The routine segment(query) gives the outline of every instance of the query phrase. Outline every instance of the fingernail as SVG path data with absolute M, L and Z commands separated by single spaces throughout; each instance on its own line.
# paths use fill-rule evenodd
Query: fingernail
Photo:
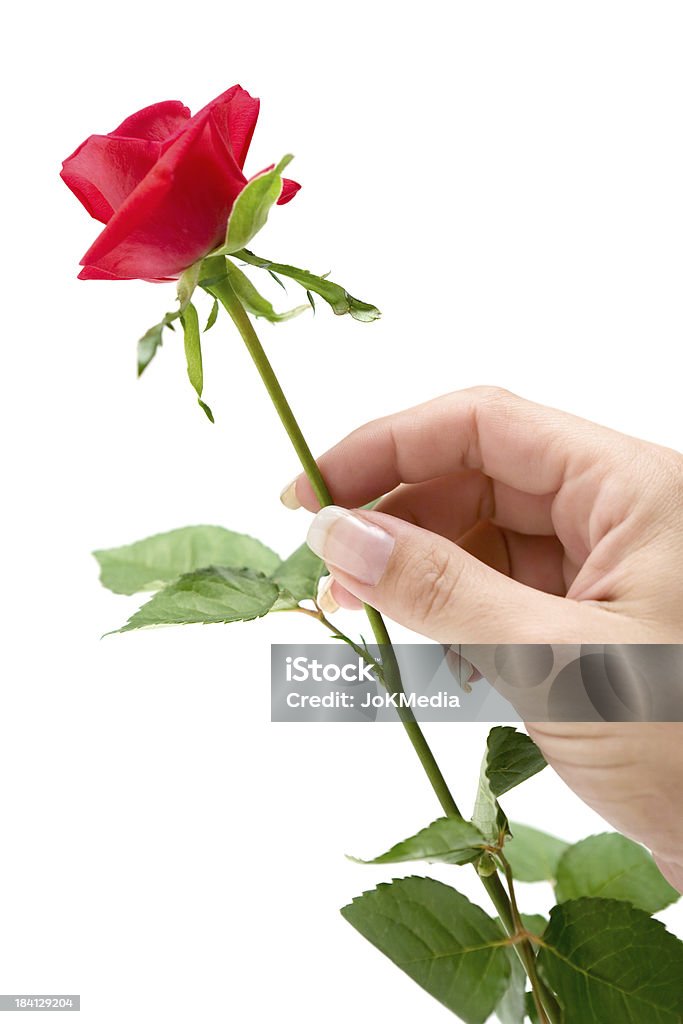
M 382 577 L 394 546 L 394 538 L 376 525 L 371 524 L 354 513 L 336 506 L 329 506 L 322 509 L 315 517 L 309 529 L 307 540 L 309 547 L 326 562 L 335 566 L 364 584 L 376 585 Z
M 296 485 L 298 478 L 298 476 L 286 486 L 282 491 L 280 495 L 280 501 L 285 507 L 291 510 L 296 510 L 300 508 L 301 504 L 296 495 Z
M 340 607 L 338 603 L 335 599 L 332 593 L 332 586 L 334 582 L 334 578 L 329 575 L 322 579 L 319 591 L 317 601 L 319 608 L 326 614 L 334 614 Z

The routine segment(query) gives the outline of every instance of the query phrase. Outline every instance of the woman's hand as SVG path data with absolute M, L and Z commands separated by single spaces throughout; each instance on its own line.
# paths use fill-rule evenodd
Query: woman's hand
M 309 546 L 324 559 L 332 574 L 326 599 L 351 608 L 365 601 L 407 627 L 445 644 L 666 644 L 683 642 L 683 457 L 676 452 L 623 435 L 493 388 L 477 388 L 454 393 L 360 427 L 318 461 L 337 506 L 318 512 L 309 532 Z M 616 827 L 650 847 L 669 881 L 683 891 L 683 724 L 595 723 L 529 723 L 529 730 L 550 763 L 574 791 Z M 319 507 L 305 477 L 299 476 L 282 494 L 285 505 L 316 511 Z M 373 512 L 358 507 L 383 495 Z
M 332 595 L 341 605 L 370 604 L 405 626 L 443 643 L 675 643 L 683 640 L 683 457 L 674 451 L 632 438 L 493 388 L 476 388 L 454 393 L 360 427 L 318 461 L 336 505 L 317 514 L 309 534 L 309 544 L 326 562 L 333 576 Z M 317 511 L 319 506 L 305 477 L 301 476 L 283 494 L 285 505 Z M 383 495 L 373 511 L 359 511 L 359 507 Z

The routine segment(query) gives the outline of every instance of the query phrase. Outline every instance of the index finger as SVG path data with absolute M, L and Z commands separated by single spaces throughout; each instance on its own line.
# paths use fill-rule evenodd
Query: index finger
M 418 483 L 465 469 L 477 469 L 494 480 L 531 495 L 558 493 L 564 482 L 581 473 L 584 468 L 614 450 L 614 440 L 623 436 L 577 417 L 526 400 L 499 388 L 478 387 L 448 394 L 418 406 L 370 422 L 351 433 L 317 461 L 336 505 L 354 508 L 391 491 L 401 483 Z M 320 507 L 305 477 L 298 477 L 296 491 L 298 499 L 310 511 Z

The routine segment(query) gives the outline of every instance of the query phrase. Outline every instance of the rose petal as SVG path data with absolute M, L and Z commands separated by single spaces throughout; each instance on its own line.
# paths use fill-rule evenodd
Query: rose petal
M 129 278 L 123 278 L 103 270 L 93 267 L 88 266 L 83 268 L 77 276 L 79 280 L 105 280 L 109 281 L 122 280 L 129 280 Z M 147 278 L 146 280 L 152 283 L 162 283 L 175 281 L 178 277 L 169 278 Z
M 301 185 L 297 182 L 291 179 L 283 178 L 282 190 L 280 196 L 277 201 L 277 205 L 283 205 L 289 202 L 301 188 Z
M 87 139 L 63 164 L 61 177 L 92 217 L 106 223 L 152 168 L 159 158 L 161 150 L 160 143 L 147 140 L 94 135 Z
M 143 139 L 159 142 L 165 141 L 186 125 L 191 116 L 190 110 L 181 102 L 176 100 L 158 102 L 144 108 L 125 119 L 109 136 Z
M 301 185 L 292 179 L 282 178 L 282 187 L 280 195 L 277 201 L 277 205 L 283 205 L 291 200 L 297 192 L 301 189 Z M 273 169 L 275 165 L 272 163 L 247 180 L 251 181 Z
M 115 274 L 99 270 L 97 268 L 87 266 L 82 269 L 78 275 L 78 280 L 122 280 L 115 275 Z
M 212 103 L 188 122 L 185 128 L 111 219 L 80 262 L 92 272 L 95 268 L 123 279 L 156 279 L 174 277 L 202 257 L 222 240 L 233 201 L 246 183 L 246 179 L 220 137 L 211 115 Z
M 261 100 L 253 97 L 239 85 L 235 85 L 215 99 L 200 112 L 210 111 L 216 128 L 224 143 L 231 152 L 241 170 L 244 166 L 246 157 L 257 122 Z
M 259 101 L 237 84 L 213 100 L 194 117 L 180 101 L 167 101 L 144 108 L 123 121 L 109 136 L 92 136 L 65 162 L 61 176 L 91 214 L 107 225 L 83 258 L 80 279 L 124 279 L 167 280 L 176 277 L 221 241 L 234 200 L 246 183 L 242 170 L 258 117 Z M 285 178 L 278 204 L 288 203 L 301 186 Z

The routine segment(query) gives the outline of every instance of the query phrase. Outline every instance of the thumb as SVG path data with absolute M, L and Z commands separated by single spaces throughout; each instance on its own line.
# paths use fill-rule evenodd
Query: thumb
M 324 560 L 333 575 L 348 592 L 405 626 L 440 643 L 491 643 L 578 642 L 580 606 L 576 602 L 538 591 L 517 582 L 492 569 L 450 541 L 414 525 L 382 513 L 329 506 L 321 510 L 312 522 L 307 539 L 310 548 Z

